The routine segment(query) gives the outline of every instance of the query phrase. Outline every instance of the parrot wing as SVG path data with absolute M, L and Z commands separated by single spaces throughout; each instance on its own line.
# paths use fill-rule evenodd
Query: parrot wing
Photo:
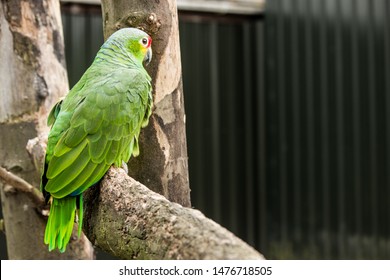
M 113 74 L 105 79 L 101 79 L 91 87 L 87 82 L 71 99 L 65 99 L 62 104 L 57 104 L 51 114 L 55 122 L 52 130 L 57 139 L 48 142 L 48 154 L 44 174 L 47 180 L 44 189 L 56 198 L 62 198 L 69 195 L 74 196 L 81 193 L 101 179 L 112 164 L 120 166 L 123 161 L 127 162 L 132 154 L 138 155 L 138 136 L 141 128 L 145 123 L 145 117 L 149 118 L 151 109 L 151 86 L 149 76 L 145 76 L 143 71 L 128 70 Z

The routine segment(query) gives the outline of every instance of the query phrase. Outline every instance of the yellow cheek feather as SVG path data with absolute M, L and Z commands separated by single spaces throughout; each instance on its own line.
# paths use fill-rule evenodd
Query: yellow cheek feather
M 142 46 L 140 46 L 140 50 L 143 56 L 145 56 L 147 52 L 147 48 Z

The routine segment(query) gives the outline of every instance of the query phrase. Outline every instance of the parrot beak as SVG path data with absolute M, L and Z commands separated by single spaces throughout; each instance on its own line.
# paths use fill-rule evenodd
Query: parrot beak
M 145 62 L 145 65 L 147 65 L 151 62 L 152 58 L 152 49 L 150 48 L 149 47 L 143 61 Z

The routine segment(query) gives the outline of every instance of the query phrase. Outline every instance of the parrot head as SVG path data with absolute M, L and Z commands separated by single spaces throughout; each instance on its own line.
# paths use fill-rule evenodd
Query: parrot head
M 120 49 L 125 51 L 127 56 L 128 56 L 134 61 L 138 63 L 142 63 L 149 64 L 152 58 L 152 48 L 151 50 L 152 38 L 148 34 L 141 30 L 136 28 L 124 28 L 117 31 L 111 35 L 103 46 L 103 48 L 112 49 L 116 47 Z

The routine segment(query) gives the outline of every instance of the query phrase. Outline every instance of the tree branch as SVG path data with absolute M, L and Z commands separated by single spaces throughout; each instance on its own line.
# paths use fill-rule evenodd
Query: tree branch
M 44 199 L 42 195 L 39 190 L 34 187 L 23 179 L 17 176 L 0 166 L 0 177 L 4 182 L 18 190 L 24 192 L 32 201 L 38 208 L 40 208 L 44 207 Z
M 126 174 L 124 170 L 111 167 L 98 186 L 89 188 L 84 194 L 85 207 L 84 218 L 84 233 L 94 245 L 122 259 L 264 259 L 262 255 L 230 232 L 213 221 L 205 217 L 200 211 L 171 202 L 161 195 L 152 191 Z M 42 166 L 42 151 L 45 147 L 45 139 L 41 137 L 30 140 L 28 150 L 33 160 L 37 166 Z
M 240 239 L 213 221 L 207 218 L 198 210 L 183 207 L 176 203 L 172 203 L 162 196 L 152 191 L 126 174 L 122 169 L 110 168 L 99 187 L 91 188 L 85 193 L 85 206 L 84 231 L 94 245 L 123 259 L 264 259 L 262 255 Z

